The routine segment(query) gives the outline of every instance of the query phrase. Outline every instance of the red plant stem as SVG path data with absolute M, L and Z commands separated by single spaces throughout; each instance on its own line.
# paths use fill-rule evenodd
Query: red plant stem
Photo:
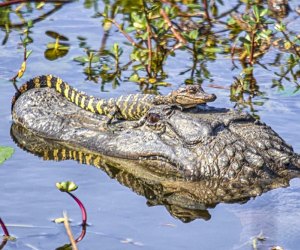
M 83 224 L 82 229 L 80 236 L 74 241 L 77 243 L 81 241 L 84 237 L 86 233 L 86 225 L 84 225 Z
M 203 1 L 205 12 L 206 18 L 210 26 L 211 26 L 211 22 L 208 9 L 208 5 L 207 0 L 205 0 Z
M 119 24 L 113 19 L 106 18 L 108 19 L 106 20 L 108 20 L 115 25 L 118 29 L 127 39 L 131 44 L 133 46 L 137 47 L 141 49 L 146 49 L 144 48 L 140 45 L 134 41 L 134 39 L 129 36 L 123 29 L 120 24 Z
M 47 1 L 43 0 L 10 0 L 12 1 L 8 1 L 6 2 L 0 3 L 0 7 L 2 7 L 16 4 L 30 2 L 38 2 L 55 3 L 66 3 L 71 1 L 69 0 L 61 0 L 63 1 L 55 0 L 45 0 Z
M 5 236 L 9 237 L 10 236 L 8 231 L 4 223 L 0 217 L 0 224 L 2 228 L 5 235 Z
M 82 224 L 84 227 L 87 223 L 87 213 L 85 208 L 83 204 L 76 196 L 69 192 L 67 192 L 76 202 L 79 206 L 81 210 L 82 216 Z
M 178 32 L 172 23 L 167 14 L 162 7 L 160 10 L 160 14 L 161 14 L 165 22 L 169 27 L 171 31 L 177 40 L 179 41 L 181 45 L 186 44 L 187 44 L 187 42 L 183 36 Z

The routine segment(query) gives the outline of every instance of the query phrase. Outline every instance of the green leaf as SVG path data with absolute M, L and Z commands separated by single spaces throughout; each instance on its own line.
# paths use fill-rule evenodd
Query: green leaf
M 285 24 L 281 23 L 279 23 L 275 24 L 275 27 L 274 27 L 276 30 L 281 32 L 286 31 L 286 27 Z
M 31 50 L 27 51 L 26 52 L 26 57 L 24 58 L 28 59 L 28 58 L 31 54 L 33 51 Z
M 257 21 L 259 21 L 260 17 L 260 13 L 257 5 L 254 5 L 253 8 L 253 13 L 255 16 Z
M 193 9 L 199 9 L 200 11 L 201 7 L 200 4 L 187 4 L 187 7 Z
M 117 15 L 120 8 L 118 5 L 117 5 L 114 11 L 114 16 L 116 16 Z
M 188 35 L 190 39 L 195 40 L 198 38 L 198 33 L 199 35 L 198 30 L 194 30 L 192 31 L 188 34 Z
M 133 68 L 133 70 L 137 71 L 145 69 L 145 66 L 141 64 L 137 64 L 139 65 L 134 65 Z
M 134 22 L 133 25 L 135 28 L 139 29 L 143 29 L 144 27 L 142 24 L 138 22 Z
M 223 48 L 221 47 L 208 47 L 210 48 L 206 48 L 202 49 L 206 52 L 213 53 L 219 53 L 223 52 Z
M 244 68 L 242 72 L 247 75 L 249 75 L 253 73 L 253 69 L 255 68 L 251 67 L 246 67 L 248 68 Z
M 136 82 L 140 81 L 139 80 L 139 78 L 138 74 L 134 74 L 130 76 L 129 81 Z
M 267 14 L 268 12 L 268 8 L 264 8 L 266 9 L 262 9 L 260 13 L 260 15 L 261 17 Z
M 136 28 L 132 26 L 127 26 L 129 27 L 126 27 L 124 31 L 127 33 L 129 33 L 136 30 Z
M 242 43 L 246 44 L 250 44 L 250 42 L 247 38 L 243 37 L 239 37 L 239 39 Z
M 257 106 L 263 106 L 264 104 L 264 102 L 260 101 L 254 101 L 253 104 Z
M 10 158 L 13 154 L 14 153 L 14 149 L 11 147 L 0 146 L 0 164 L 1 164 L 6 160 Z
M 89 62 L 89 59 L 88 58 L 83 56 L 81 56 L 73 58 L 73 60 L 81 63 L 85 63 Z
M 154 85 L 159 86 L 171 86 L 172 84 L 167 82 L 161 81 L 156 82 Z

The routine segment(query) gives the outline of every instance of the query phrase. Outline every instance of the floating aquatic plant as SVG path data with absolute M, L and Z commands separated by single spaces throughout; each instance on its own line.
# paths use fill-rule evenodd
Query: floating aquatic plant
M 56 187 L 62 192 L 65 192 L 71 196 L 76 202 L 80 208 L 82 216 L 82 226 L 86 226 L 87 222 L 87 213 L 85 208 L 82 202 L 74 195 L 71 192 L 75 191 L 78 187 L 75 183 L 70 181 L 65 181 L 67 182 L 60 182 L 56 183 Z

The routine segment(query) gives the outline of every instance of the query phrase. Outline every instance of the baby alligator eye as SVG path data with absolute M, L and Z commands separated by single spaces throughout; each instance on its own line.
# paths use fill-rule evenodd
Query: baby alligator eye
M 193 94 L 197 92 L 198 90 L 198 86 L 192 85 L 190 86 L 188 86 L 187 91 L 188 93 Z
M 147 119 L 148 122 L 152 124 L 153 124 L 157 123 L 160 119 L 160 116 L 157 114 L 153 113 L 149 113 Z

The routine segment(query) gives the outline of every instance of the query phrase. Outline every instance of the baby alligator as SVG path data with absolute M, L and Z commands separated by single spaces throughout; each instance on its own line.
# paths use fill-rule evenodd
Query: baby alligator
M 137 120 L 143 117 L 153 105 L 167 104 L 179 106 L 182 108 L 188 108 L 195 107 L 196 105 L 214 101 L 217 97 L 213 94 L 205 93 L 199 85 L 189 85 L 180 88 L 166 95 L 137 94 L 123 95 L 117 98 L 101 99 L 78 91 L 60 78 L 50 75 L 42 75 L 34 78 L 23 84 L 13 98 L 12 103 L 12 107 L 20 95 L 30 89 L 37 88 L 45 88 L 43 87 L 53 88 L 71 102 L 84 109 L 94 113 L 107 116 L 109 118 L 108 125 L 114 118 L 128 120 Z

